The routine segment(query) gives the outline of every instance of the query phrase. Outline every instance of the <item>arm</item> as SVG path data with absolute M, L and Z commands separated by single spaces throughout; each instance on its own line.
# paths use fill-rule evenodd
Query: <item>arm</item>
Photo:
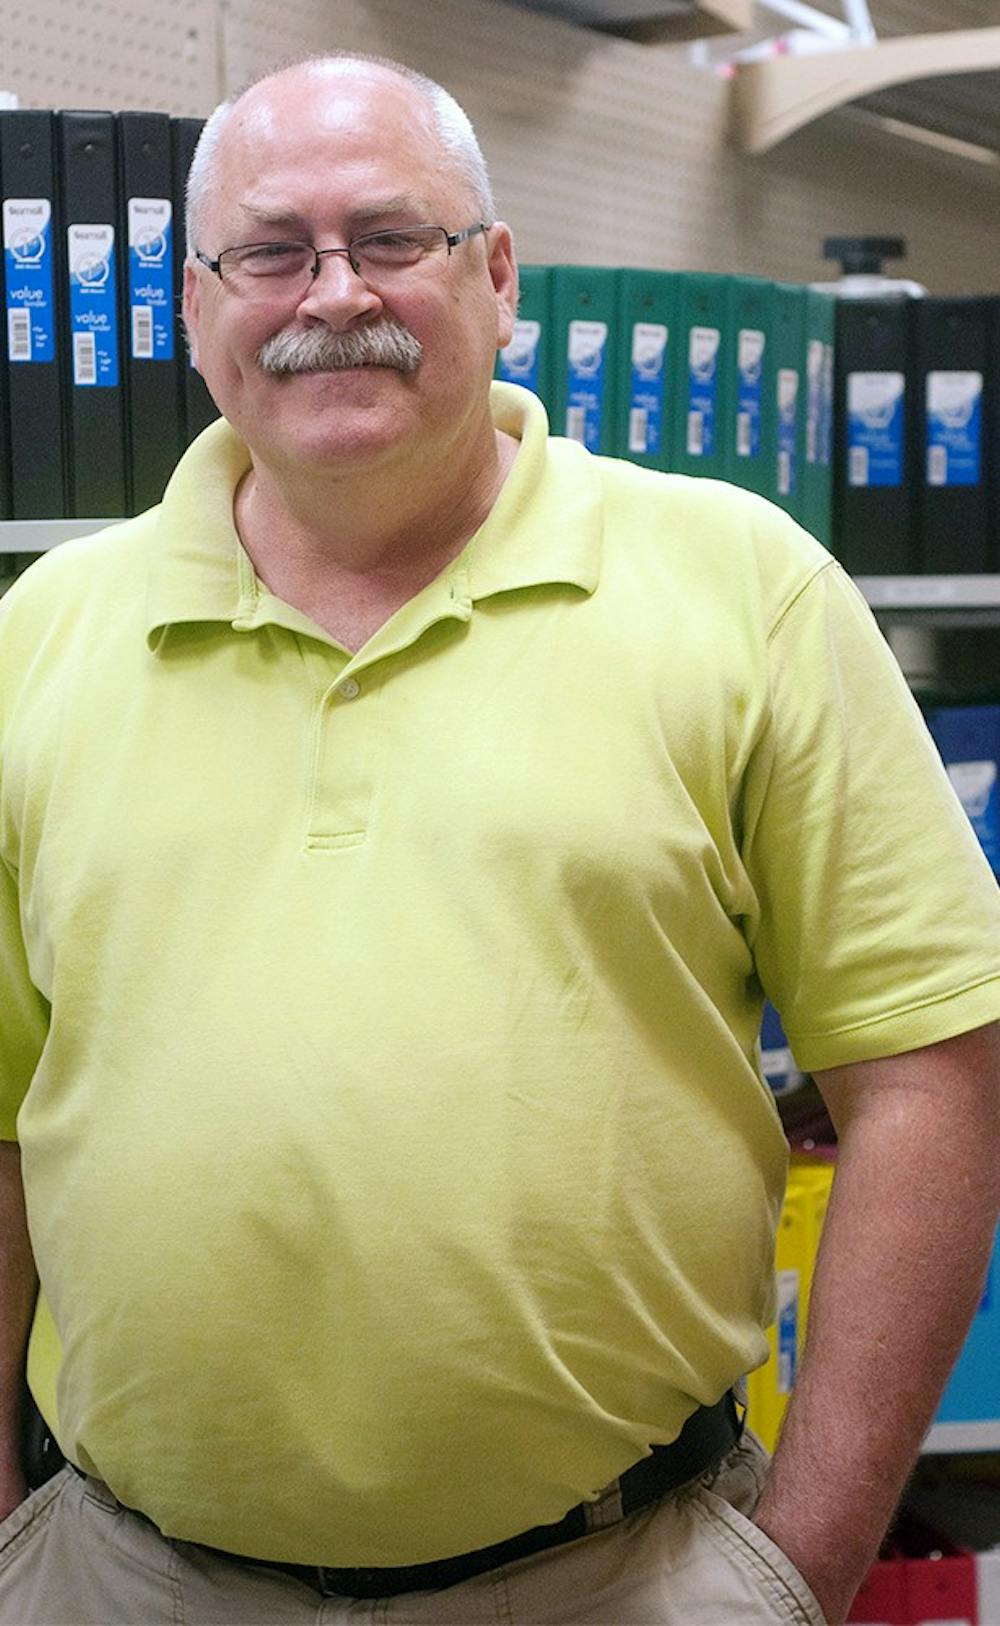
M 994 1024 L 937 1045 L 889 1058 L 839 1067 L 816 1075 L 839 1137 L 838 1166 L 811 1297 L 809 1334 L 801 1372 L 755 1518 L 805 1575 L 830 1620 L 840 1623 L 880 1544 L 980 1298 L 1000 1203 L 1000 1027 Z
M 15 1142 L 0 1142 L 0 1518 L 5 1517 L 28 1493 L 21 1462 L 20 1431 L 26 1348 L 37 1294 L 37 1278 L 26 1222 L 20 1164 L 20 1151 Z

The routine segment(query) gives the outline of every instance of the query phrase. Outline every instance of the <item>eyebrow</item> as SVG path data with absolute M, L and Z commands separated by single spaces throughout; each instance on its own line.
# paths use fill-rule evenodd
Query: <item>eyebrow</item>
M 422 222 L 429 220 L 430 208 L 425 201 L 410 194 L 400 194 L 352 209 L 348 217 L 352 233 L 357 233 L 390 215 L 415 214 Z M 295 210 L 273 209 L 242 203 L 239 211 L 254 225 L 262 228 L 305 231 L 307 227 L 304 217 Z

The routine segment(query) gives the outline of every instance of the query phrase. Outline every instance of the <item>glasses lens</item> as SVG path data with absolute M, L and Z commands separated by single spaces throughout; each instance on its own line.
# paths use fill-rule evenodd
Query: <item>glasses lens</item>
M 313 249 L 306 243 L 286 241 L 273 243 L 244 245 L 225 250 L 220 256 L 220 268 L 223 279 L 230 286 L 252 295 L 266 297 L 307 283 L 311 277 L 315 258 Z
M 403 271 L 415 266 L 430 255 L 442 252 L 447 246 L 447 236 L 444 228 L 428 226 L 383 231 L 355 239 L 351 245 L 352 254 L 363 274 L 382 275 L 398 270 Z

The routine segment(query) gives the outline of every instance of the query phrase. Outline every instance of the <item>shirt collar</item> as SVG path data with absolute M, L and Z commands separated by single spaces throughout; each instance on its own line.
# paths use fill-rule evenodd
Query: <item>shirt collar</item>
M 491 390 L 491 407 L 497 427 L 521 441 L 518 453 L 493 509 L 457 559 L 443 573 L 453 589 L 473 602 L 505 591 L 562 582 L 592 593 L 599 579 L 602 533 L 597 471 L 589 454 L 572 442 L 549 439 L 545 409 L 535 395 L 515 385 L 494 383 Z M 183 455 L 168 486 L 156 521 L 158 530 L 147 596 L 147 640 L 156 648 L 166 628 L 184 623 L 226 621 L 239 630 L 261 624 L 262 590 L 237 533 L 232 510 L 236 488 L 252 464 L 248 448 L 224 419 L 206 429 Z

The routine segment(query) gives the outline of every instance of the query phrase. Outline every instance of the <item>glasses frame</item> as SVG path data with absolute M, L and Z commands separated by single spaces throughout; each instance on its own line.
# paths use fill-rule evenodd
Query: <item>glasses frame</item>
M 344 247 L 319 248 L 304 239 L 289 239 L 311 250 L 315 258 L 310 275 L 313 282 L 319 276 L 321 258 L 330 255 L 345 255 L 353 271 L 364 281 L 368 280 L 362 270 L 357 258 L 358 245 L 368 240 L 384 236 L 391 231 L 435 230 L 442 233 L 449 257 L 456 246 L 478 234 L 488 232 L 490 224 L 479 221 L 458 232 L 449 233 L 445 227 L 424 223 L 406 227 L 386 228 L 381 231 L 365 233 L 353 239 Z M 234 245 L 222 250 L 214 260 L 199 249 L 194 249 L 194 258 L 219 277 L 221 284 L 226 286 L 223 268 L 224 257 L 236 249 L 264 248 L 278 245 L 269 241 Z

